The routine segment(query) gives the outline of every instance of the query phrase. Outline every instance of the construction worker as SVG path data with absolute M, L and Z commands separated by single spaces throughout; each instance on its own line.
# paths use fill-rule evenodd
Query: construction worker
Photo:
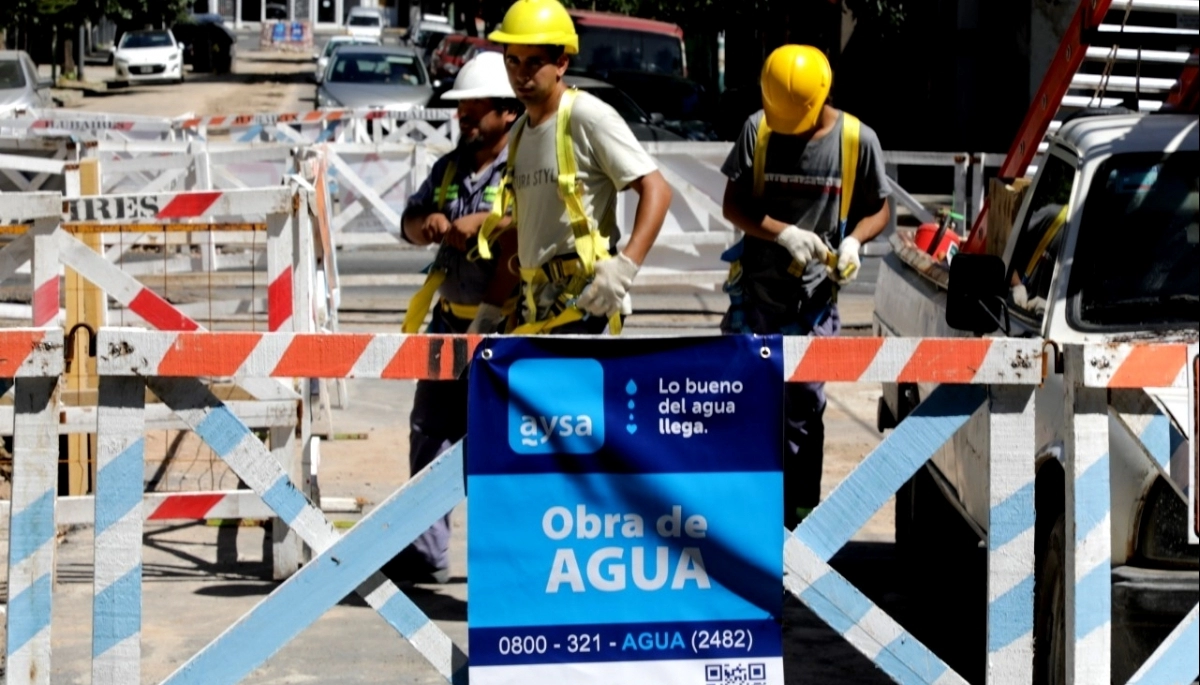
M 618 333 L 622 314 L 629 314 L 628 290 L 660 229 L 670 202 L 670 188 L 620 115 L 610 106 L 592 95 L 567 88 L 563 80 L 571 55 L 578 54 L 578 38 L 572 20 L 558 0 L 517 0 L 507 11 L 500 26 L 488 38 L 503 45 L 508 78 L 527 113 L 514 125 L 505 187 L 480 239 L 480 254 L 488 257 L 493 226 L 511 205 L 516 230 L 519 268 L 522 281 L 522 324 L 513 333 L 602 333 L 608 324 L 611 333 Z M 639 196 L 635 221 L 626 247 L 619 253 L 615 248 L 619 234 L 615 214 L 617 193 L 631 187 Z
M 522 110 L 509 85 L 501 54 L 484 52 L 463 66 L 452 88 L 442 98 L 459 101 L 457 109 L 461 134 L 457 148 L 435 162 L 429 176 L 409 200 L 402 218 L 402 235 L 415 246 L 441 243 L 425 284 L 410 303 L 403 327 L 405 333 L 417 333 L 435 293 L 440 295 L 426 333 L 494 333 L 504 320 L 506 300 L 514 308 L 518 278 L 511 270 L 496 268 L 499 262 L 471 259 L 478 233 L 493 204 L 507 161 L 508 131 Z M 410 423 L 410 468 L 414 475 L 466 434 L 467 384 L 465 376 L 457 381 L 418 381 Z M 445 583 L 448 577 L 449 517 L 448 513 L 382 569 L 392 580 Z M 498 248 L 508 255 L 515 254 L 515 240 L 498 241 Z
M 732 302 L 720 325 L 724 333 L 742 333 L 833 336 L 841 329 L 836 297 L 838 287 L 854 279 L 860 264 L 860 246 L 883 232 L 890 216 L 886 197 L 891 194 L 877 134 L 850 115 L 836 109 L 828 103 L 833 74 L 825 55 L 812 46 L 785 45 L 770 53 L 761 72 L 763 110 L 751 115 L 721 171 L 728 177 L 723 203 L 723 215 L 746 235 L 723 258 L 732 263 L 726 287 Z M 788 384 L 785 396 L 784 523 L 790 530 L 819 503 L 823 457 L 825 397 L 822 384 Z

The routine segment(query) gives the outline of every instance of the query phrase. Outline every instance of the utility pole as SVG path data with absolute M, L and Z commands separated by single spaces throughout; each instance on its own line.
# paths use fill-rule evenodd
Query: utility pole
M 86 35 L 86 28 L 84 24 L 81 24 L 78 29 L 78 49 L 77 72 L 77 80 L 82 83 L 84 80 L 85 58 L 87 49 L 85 41 Z

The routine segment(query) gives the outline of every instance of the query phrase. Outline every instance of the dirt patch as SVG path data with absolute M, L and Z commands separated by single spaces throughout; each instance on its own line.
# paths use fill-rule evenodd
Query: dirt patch
M 198 116 L 238 113 L 276 113 L 301 111 L 312 108 L 315 86 L 312 82 L 314 63 L 305 56 L 250 52 L 238 56 L 231 74 L 221 75 L 188 73 L 184 84 L 142 84 L 110 89 L 104 96 L 89 96 L 72 109 L 83 111 L 132 114 L 173 118 L 187 115 Z M 116 76 L 111 67 L 90 66 L 89 71 L 92 78 L 114 81 Z

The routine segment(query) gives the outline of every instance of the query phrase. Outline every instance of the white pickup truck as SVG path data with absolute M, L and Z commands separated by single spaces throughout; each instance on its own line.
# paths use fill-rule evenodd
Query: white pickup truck
M 902 231 L 892 238 L 893 252 L 885 260 L 876 288 L 874 324 L 877 336 L 956 337 L 990 334 L 1004 326 L 1012 337 L 1039 337 L 1061 344 L 1139 339 L 1196 341 L 1200 327 L 1200 261 L 1197 212 L 1200 201 L 1200 123 L 1194 114 L 1104 114 L 1071 118 L 1058 130 L 1017 214 L 1003 254 L 1005 281 L 992 292 L 1007 292 L 1001 316 L 983 316 L 983 323 L 958 330 L 946 324 L 947 296 L 962 297 L 948 267 L 933 261 Z M 1186 439 L 1187 391 L 1147 388 L 1147 397 L 1172 421 L 1171 464 L 1162 468 L 1110 411 L 1113 584 L 1113 682 L 1124 682 L 1194 605 L 1200 592 L 1200 552 L 1188 542 L 1187 463 L 1191 458 Z M 1036 393 L 1036 532 L 1037 560 L 1035 638 L 1037 683 L 1063 682 L 1063 574 L 1063 469 L 1065 389 L 1061 372 L 1052 372 Z M 967 523 L 979 539 L 985 539 L 988 516 L 987 431 L 979 413 L 897 495 L 897 541 L 903 551 L 936 559 L 946 548 L 946 526 Z M 933 391 L 931 386 L 885 385 L 879 408 L 880 431 L 892 427 Z

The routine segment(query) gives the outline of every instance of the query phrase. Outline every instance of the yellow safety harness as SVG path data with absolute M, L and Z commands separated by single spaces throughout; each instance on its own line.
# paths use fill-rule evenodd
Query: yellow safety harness
M 583 313 L 576 305 L 576 300 L 595 274 L 595 263 L 610 258 L 608 240 L 588 217 L 583 202 L 581 183 L 577 177 L 577 166 L 573 143 L 570 134 L 570 117 L 578 91 L 572 88 L 563 93 L 556 115 L 556 146 L 558 195 L 564 202 L 575 243 L 576 258 L 556 258 L 543 267 L 519 268 L 525 294 L 526 322 L 511 332 L 518 335 L 546 333 L 556 328 L 583 318 Z M 517 210 L 512 181 L 521 135 L 527 123 L 527 114 L 517 122 L 509 148 L 510 162 L 502 179 L 492 211 L 482 226 L 477 244 L 480 258 L 492 259 L 490 244 L 496 227 L 511 207 L 513 226 L 517 224 Z M 542 285 L 566 280 L 565 284 L 546 319 L 537 320 L 537 293 Z M 609 333 L 620 334 L 621 321 L 619 313 L 609 318 Z
M 410 334 L 419 332 L 420 326 L 429 310 L 434 296 L 445 281 L 447 276 L 445 269 L 432 265 L 423 284 L 410 301 L 402 326 L 402 332 Z M 439 211 L 444 210 L 452 182 L 457 172 L 457 165 L 452 158 L 446 166 L 439 188 L 435 192 L 435 202 Z M 473 319 L 478 309 L 478 306 L 458 305 L 464 315 L 458 318 Z
M 840 207 L 839 212 L 839 232 L 845 236 L 857 171 L 861 133 L 861 122 L 851 114 L 843 112 L 843 125 L 841 137 L 842 158 Z M 740 282 L 743 270 L 739 259 L 744 246 L 744 237 L 722 257 L 730 262 L 729 272 L 724 289 L 730 295 L 735 329 L 742 325 L 740 308 L 744 297 Z M 765 192 L 767 152 L 772 132 L 764 115 L 758 125 L 753 161 L 753 197 L 762 198 Z M 805 268 L 793 259 L 788 269 L 789 274 L 796 277 L 802 277 Z M 838 258 L 836 252 L 828 251 L 825 264 L 832 269 L 836 269 Z M 837 297 L 836 282 L 833 291 L 833 303 Z
M 1050 244 L 1060 231 L 1066 221 L 1068 213 L 1069 206 L 1064 204 L 1059 212 L 1047 228 L 1039 243 L 1033 253 L 1023 273 L 1023 280 L 1030 278 L 1038 264 L 1042 259 L 1046 251 Z

